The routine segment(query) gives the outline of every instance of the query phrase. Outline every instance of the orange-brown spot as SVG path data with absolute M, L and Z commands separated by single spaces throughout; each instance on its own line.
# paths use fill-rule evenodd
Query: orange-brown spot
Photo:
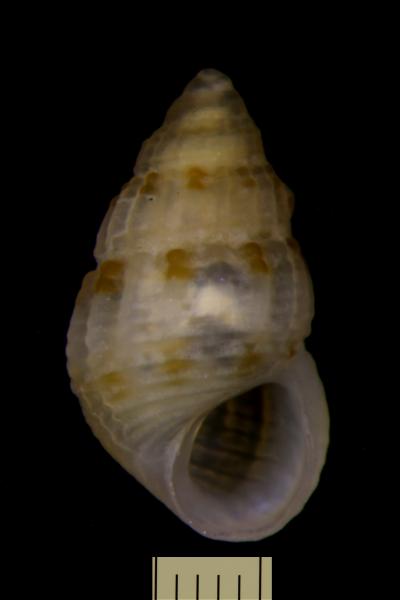
M 174 359 L 165 362 L 161 368 L 164 373 L 173 374 L 180 373 L 189 369 L 192 365 L 194 361 L 187 359 Z
M 198 190 L 205 189 L 206 185 L 203 179 L 207 176 L 207 172 L 203 169 L 199 167 L 192 167 L 187 170 L 187 178 L 188 178 L 187 182 L 186 187 L 190 189 L 196 189 Z
M 119 293 L 122 288 L 123 280 L 124 264 L 122 261 L 114 260 L 110 260 L 102 263 L 99 268 L 98 275 L 95 285 L 95 292 L 107 294 Z
M 294 343 L 290 343 L 288 347 L 288 357 L 291 358 L 295 355 L 297 351 L 297 347 Z
M 249 171 L 248 167 L 244 166 L 240 167 L 239 166 L 236 170 L 237 174 L 242 177 L 249 176 Z
M 156 192 L 157 190 L 157 182 L 159 175 L 155 172 L 151 172 L 146 175 L 144 182 L 144 184 L 140 189 L 140 193 L 147 194 L 152 194 Z
M 242 179 L 242 186 L 246 188 L 251 188 L 256 186 L 256 181 L 253 179 L 249 177 Z
M 270 269 L 264 259 L 261 247 L 256 243 L 253 242 L 243 245 L 240 250 L 242 255 L 248 263 L 252 271 L 256 273 L 269 273 Z
M 101 384 L 107 387 L 112 387 L 119 386 L 124 383 L 124 379 L 121 373 L 117 371 L 107 373 L 100 378 Z
M 182 249 L 173 249 L 166 254 L 167 263 L 168 263 L 166 274 L 166 278 L 169 279 L 175 278 L 178 279 L 190 279 L 194 276 L 194 271 L 190 264 L 190 254 Z
M 259 353 L 254 351 L 254 345 L 247 345 L 245 354 L 242 356 L 238 365 L 238 370 L 241 372 L 246 372 L 252 370 L 260 364 L 263 358 L 263 355 Z
M 154 184 L 150 183 L 145 183 L 140 189 L 140 193 L 145 194 L 154 194 L 156 190 Z
M 121 372 L 116 371 L 112 371 L 102 376 L 98 379 L 97 387 L 104 393 L 105 393 L 108 400 L 113 403 L 117 403 L 122 400 L 126 398 L 126 380 L 124 376 Z

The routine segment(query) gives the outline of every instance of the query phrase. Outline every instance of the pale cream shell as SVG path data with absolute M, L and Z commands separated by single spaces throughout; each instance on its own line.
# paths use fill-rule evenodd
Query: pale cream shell
M 293 204 L 291 192 L 280 182 L 264 155 L 261 136 L 228 78 L 215 70 L 200 71 L 168 112 L 163 126 L 144 144 L 137 161 L 134 177 L 112 204 L 100 228 L 95 253 L 99 268 L 86 276 L 71 321 L 67 344 L 68 367 L 74 392 L 78 395 L 87 421 L 103 445 L 120 464 L 194 529 L 208 537 L 232 541 L 260 539 L 277 531 L 299 512 L 318 483 L 327 450 L 329 422 L 324 392 L 313 360 L 304 348 L 303 339 L 309 334 L 313 310 L 312 285 L 303 259 L 289 227 Z

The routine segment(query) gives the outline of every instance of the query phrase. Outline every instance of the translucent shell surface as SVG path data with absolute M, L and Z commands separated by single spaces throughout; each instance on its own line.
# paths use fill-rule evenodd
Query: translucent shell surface
M 164 124 L 143 145 L 135 167 L 134 176 L 111 205 L 99 232 L 95 252 L 98 268 L 86 275 L 77 300 L 68 335 L 67 357 L 72 386 L 81 403 L 86 420 L 102 444 L 120 464 L 194 529 L 211 538 L 236 541 L 260 539 L 277 531 L 299 512 L 318 483 L 328 444 L 328 416 L 324 392 L 313 361 L 302 343 L 309 333 L 313 310 L 312 286 L 303 258 L 291 234 L 290 221 L 293 205 L 291 193 L 277 177 L 265 157 L 260 134 L 228 77 L 214 70 L 200 71 L 168 111 Z

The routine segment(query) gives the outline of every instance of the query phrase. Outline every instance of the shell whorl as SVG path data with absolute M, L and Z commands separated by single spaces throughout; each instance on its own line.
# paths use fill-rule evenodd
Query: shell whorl
M 291 235 L 290 221 L 293 205 L 291 193 L 275 174 L 264 155 L 261 136 L 229 78 L 211 69 L 200 72 L 168 111 L 164 124 L 143 144 L 132 179 L 110 207 L 99 232 L 95 250 L 98 268 L 85 277 L 69 328 L 67 350 L 69 374 L 89 424 L 104 446 L 123 466 L 190 525 L 203 534 L 220 539 L 257 539 L 275 532 L 300 510 L 317 482 L 326 451 L 328 424 L 323 391 L 313 361 L 303 349 L 303 340 L 309 333 L 313 310 L 312 286 L 303 258 Z M 256 389 L 252 401 L 247 392 Z
M 167 171 L 179 172 L 198 164 L 212 176 L 218 174 L 219 169 L 229 171 L 242 166 L 264 167 L 266 163 L 260 133 L 248 114 L 245 105 L 227 77 L 213 70 L 207 70 L 201 72 L 185 89 L 182 95 L 173 104 L 167 113 L 163 126 L 144 144 L 138 158 L 135 173 L 146 172 L 149 166 Z

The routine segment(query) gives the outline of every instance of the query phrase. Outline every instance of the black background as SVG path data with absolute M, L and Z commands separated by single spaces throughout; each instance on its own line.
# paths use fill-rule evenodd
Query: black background
M 65 38 L 66 45 L 44 44 L 28 69 L 35 84 L 31 91 L 36 154 L 41 182 L 32 216 L 36 247 L 41 253 L 39 280 L 35 275 L 34 353 L 37 363 L 34 384 L 40 397 L 39 424 L 31 466 L 32 482 L 25 484 L 28 520 L 43 543 L 35 576 L 40 587 L 54 568 L 59 583 L 81 589 L 83 578 L 92 586 L 112 585 L 114 598 L 150 598 L 151 556 L 258 556 L 273 556 L 274 598 L 289 598 L 293 592 L 308 598 L 342 597 L 345 585 L 347 597 L 360 597 L 368 582 L 376 548 L 377 520 L 372 516 L 374 499 L 371 471 L 375 471 L 373 383 L 364 381 L 375 360 L 369 351 L 370 306 L 363 300 L 369 292 L 368 277 L 375 264 L 366 226 L 374 196 L 368 177 L 370 144 L 379 110 L 372 94 L 377 85 L 374 50 L 341 52 L 337 43 L 329 49 L 293 47 L 286 53 L 264 45 L 235 52 L 234 44 L 214 52 L 207 48 L 167 55 L 160 49 L 125 44 L 114 56 L 109 54 L 109 42 L 75 45 L 73 38 Z M 312 334 L 306 344 L 316 360 L 326 391 L 331 417 L 331 444 L 319 486 L 300 515 L 275 535 L 260 542 L 232 544 L 209 540 L 192 531 L 132 478 L 102 448 L 85 423 L 78 402 L 70 390 L 65 364 L 66 331 L 83 275 L 96 266 L 92 254 L 98 229 L 110 201 L 130 178 L 141 143 L 161 124 L 166 111 L 191 78 L 208 66 L 227 73 L 244 100 L 263 137 L 267 157 L 282 180 L 294 191 L 296 202 L 292 228 L 308 264 L 314 284 L 316 308 Z

